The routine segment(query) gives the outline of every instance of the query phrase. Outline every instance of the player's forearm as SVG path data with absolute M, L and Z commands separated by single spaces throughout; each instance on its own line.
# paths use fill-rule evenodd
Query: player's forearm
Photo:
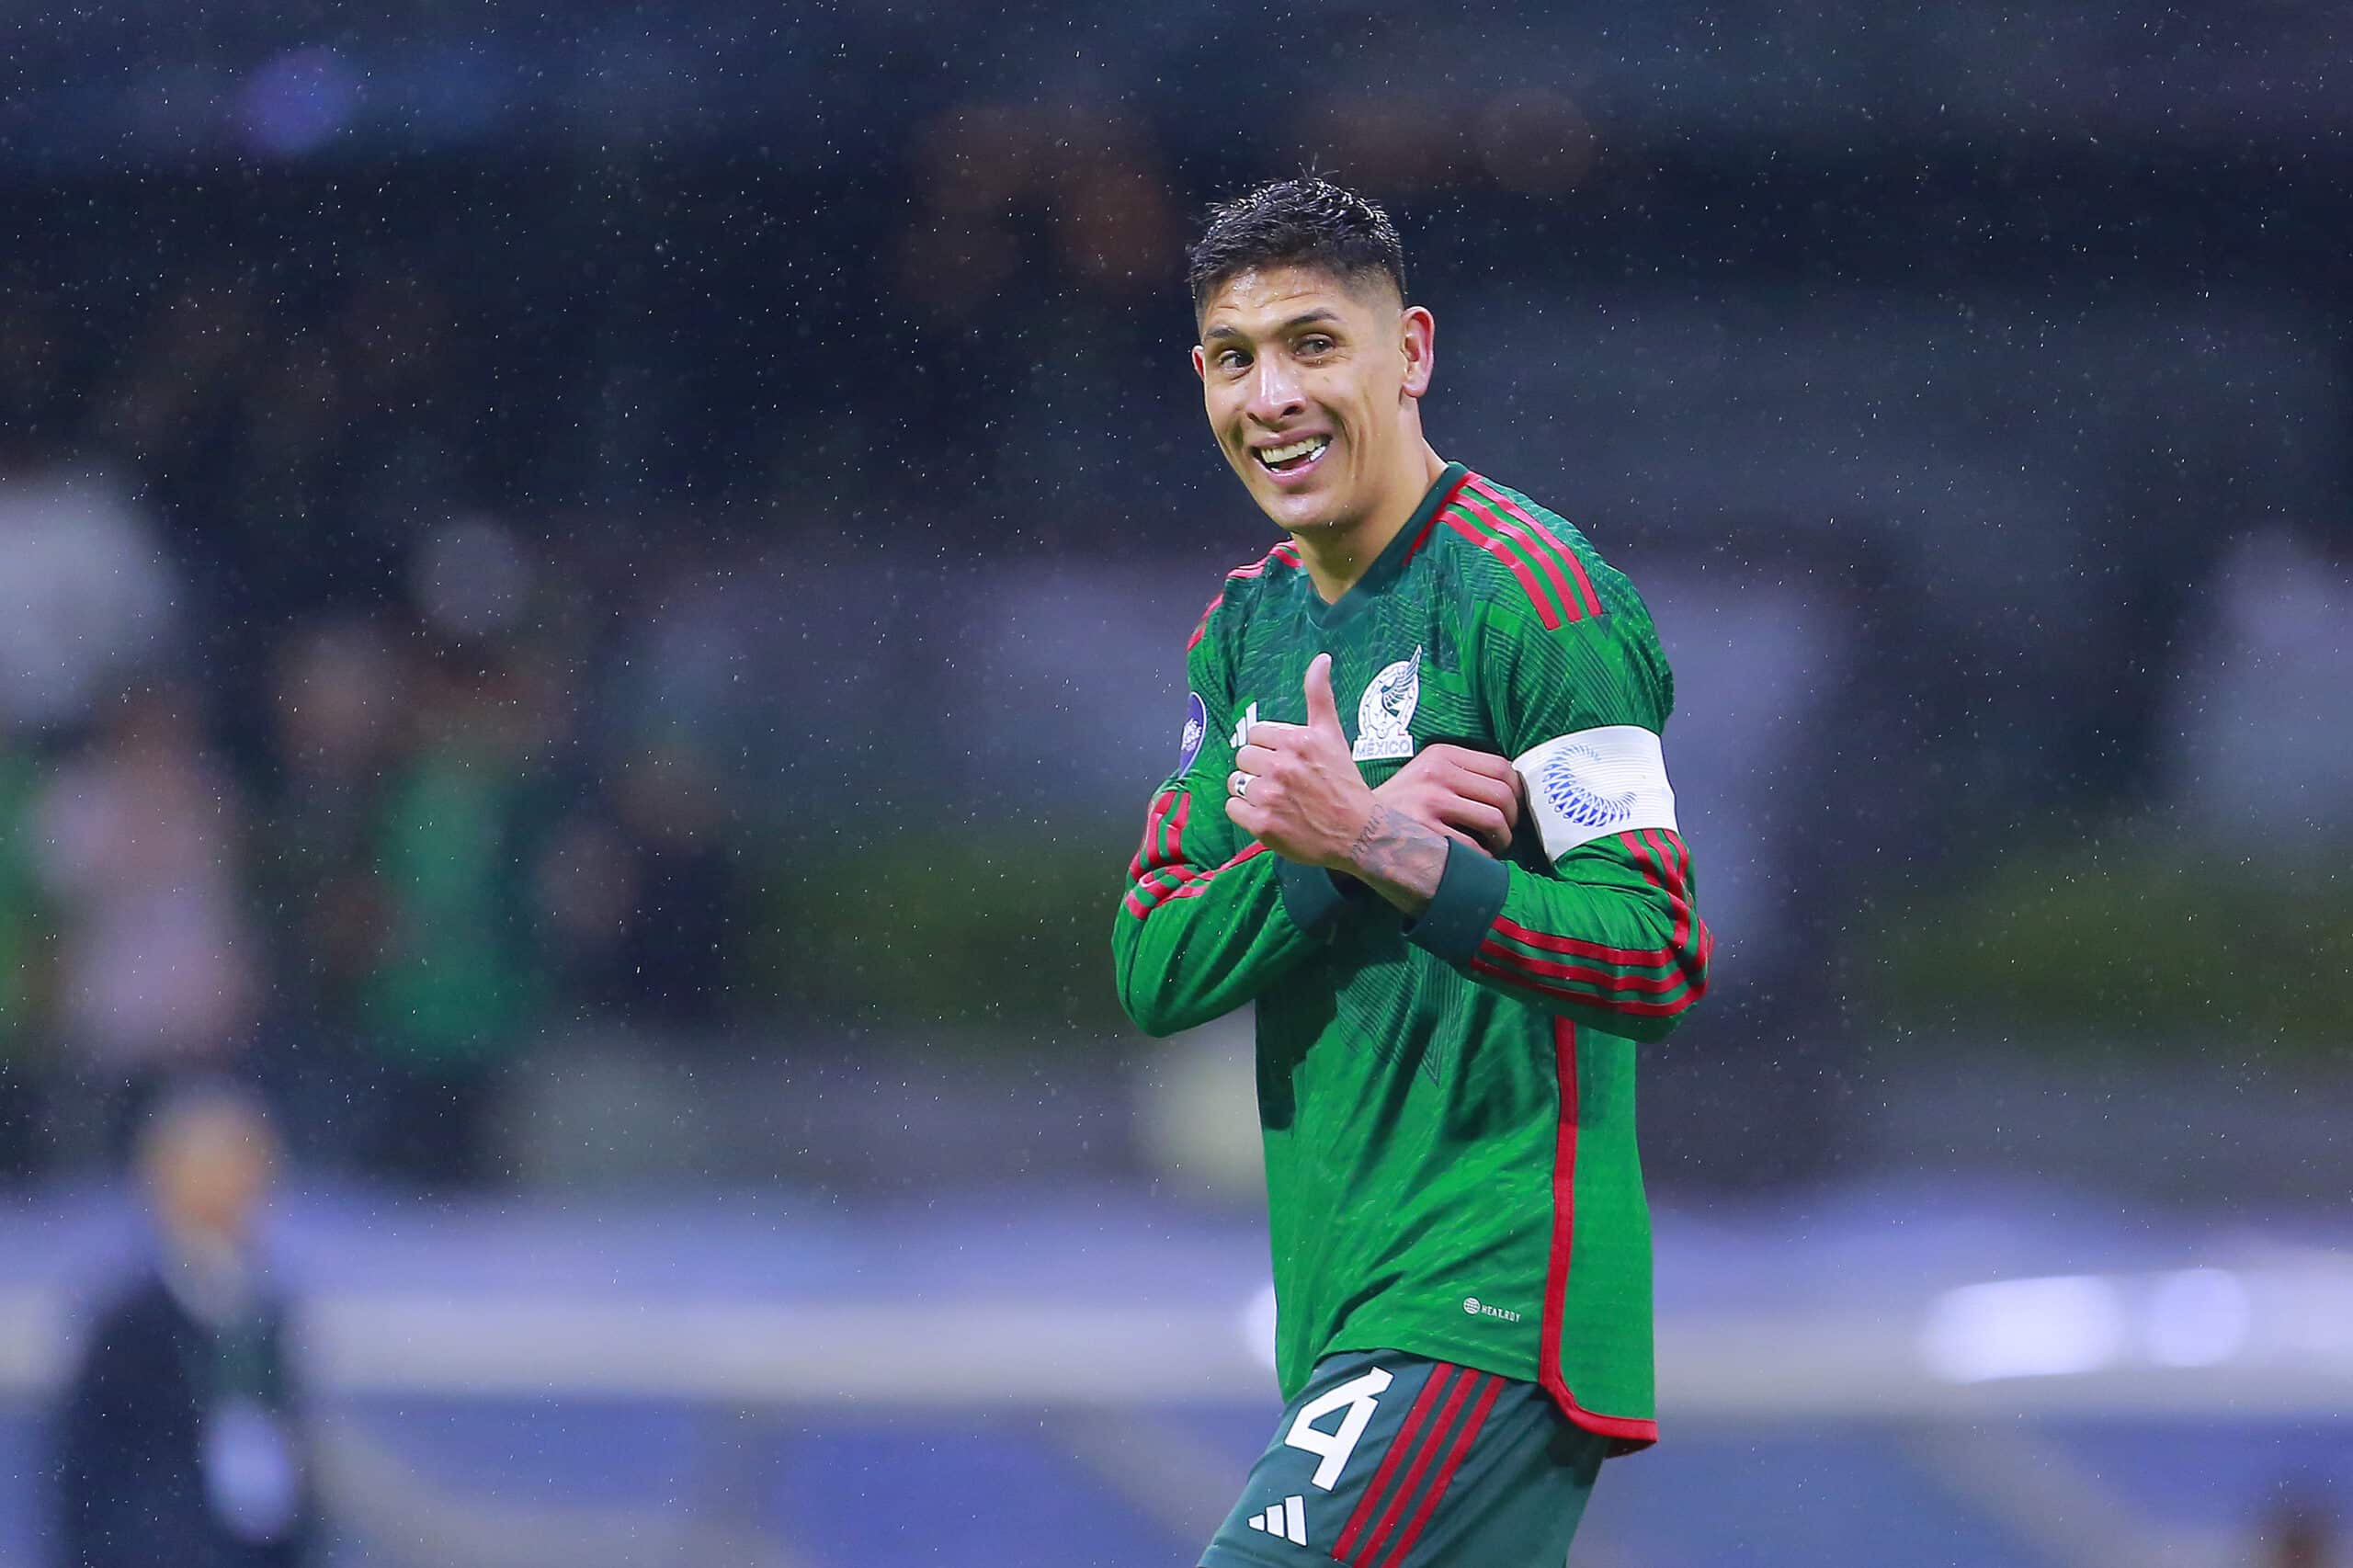
M 1654 1040 L 1668 1033 L 1706 991 L 1713 940 L 1695 911 L 1687 854 L 1673 833 L 1647 830 L 1598 841 L 1565 857 L 1550 876 L 1500 864 L 1457 846 L 1451 850 L 1437 895 L 1408 928 L 1408 937 L 1461 970 L 1472 981 L 1534 1006 L 1638 1040 Z
M 1645 830 L 1600 840 L 1563 859 L 1557 879 L 1520 873 L 1469 964 L 1473 978 L 1522 995 L 1552 1011 L 1578 1016 L 1631 1038 L 1653 1040 L 1669 1032 L 1696 1006 L 1707 988 L 1714 939 L 1696 912 L 1688 856 L 1677 835 L 1663 830 Z
M 1406 915 L 1417 917 L 1427 911 L 1438 890 L 1446 866 L 1449 841 L 1432 829 L 1383 804 L 1377 803 L 1349 848 L 1347 862 L 1337 869 L 1361 881 Z
M 1162 1037 L 1209 1021 L 1247 1003 L 1299 965 L 1322 938 L 1295 917 L 1277 875 L 1278 857 L 1248 852 L 1210 871 L 1193 871 L 1176 886 L 1149 878 L 1132 884 L 1115 923 L 1113 942 L 1118 992 L 1123 1009 L 1143 1032 Z

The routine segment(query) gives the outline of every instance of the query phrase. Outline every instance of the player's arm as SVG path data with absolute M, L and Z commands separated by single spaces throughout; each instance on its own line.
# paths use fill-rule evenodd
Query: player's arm
M 1496 733 L 1510 744 L 1542 847 L 1537 869 L 1492 859 L 1392 812 L 1374 812 L 1349 851 L 1350 870 L 1411 917 L 1409 938 L 1458 967 L 1472 980 L 1547 1011 L 1640 1040 L 1667 1034 L 1705 992 L 1713 938 L 1697 915 L 1690 857 L 1677 827 L 1659 734 L 1669 701 L 1664 671 L 1607 617 L 1592 617 L 1548 631 L 1501 618 L 1483 629 L 1483 666 Z
M 1199 699 L 1202 734 L 1153 799 L 1141 846 L 1131 864 L 1112 934 L 1116 980 L 1121 1006 L 1138 1028 L 1163 1036 L 1205 1022 L 1253 999 L 1316 950 L 1345 911 L 1343 896 L 1323 871 L 1293 865 L 1236 830 L 1225 812 L 1226 783 L 1234 757 L 1230 686 L 1215 627 L 1205 624 L 1187 657 L 1191 697 Z

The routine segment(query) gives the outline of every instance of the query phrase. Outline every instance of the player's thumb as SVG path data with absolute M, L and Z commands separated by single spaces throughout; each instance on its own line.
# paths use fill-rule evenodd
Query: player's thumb
M 1308 727 L 1312 729 L 1327 729 L 1336 733 L 1342 733 L 1331 684 L 1331 655 L 1319 653 L 1311 663 L 1305 674 L 1304 689 Z

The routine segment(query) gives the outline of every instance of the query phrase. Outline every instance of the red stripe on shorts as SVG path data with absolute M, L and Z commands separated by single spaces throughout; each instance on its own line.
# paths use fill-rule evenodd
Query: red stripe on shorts
M 1440 1395 L 1448 1380 L 1459 1369 L 1450 1364 L 1437 1363 L 1390 1445 L 1369 1486 L 1331 1549 L 1332 1557 L 1342 1560 L 1374 1516 L 1378 1502 L 1424 1420 Z
M 1422 1502 L 1381 1568 L 1401 1568 L 1473 1443 L 1504 1383 L 1504 1378 L 1491 1374 Z
M 1390 1503 L 1381 1512 L 1381 1520 L 1350 1562 L 1352 1568 L 1368 1568 L 1395 1528 L 1407 1504 L 1415 1495 L 1426 1471 L 1441 1449 L 1479 1375 L 1466 1370 L 1456 1379 L 1425 1439 L 1415 1446 L 1415 1452 Z

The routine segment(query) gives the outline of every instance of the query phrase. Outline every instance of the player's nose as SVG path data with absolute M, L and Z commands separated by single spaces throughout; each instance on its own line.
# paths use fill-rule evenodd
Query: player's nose
M 1295 373 L 1276 356 L 1264 356 L 1252 369 L 1246 412 L 1256 423 L 1276 427 L 1305 412 L 1305 399 Z

